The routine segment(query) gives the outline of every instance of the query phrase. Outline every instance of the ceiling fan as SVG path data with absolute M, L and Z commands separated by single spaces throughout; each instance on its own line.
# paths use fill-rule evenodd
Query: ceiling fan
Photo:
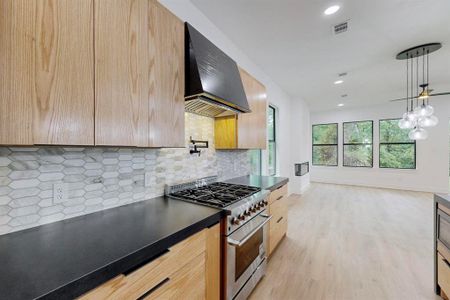
M 422 90 L 419 95 L 407 98 L 406 97 L 388 100 L 392 102 L 400 101 L 404 101 L 413 99 L 417 99 L 422 100 L 431 97 L 439 96 L 450 95 L 450 92 L 432 93 L 433 89 L 429 89 L 428 86 L 428 84 L 422 84 L 419 86 L 423 89 Z
M 431 43 L 427 44 L 421 45 L 404 50 L 397 54 L 396 59 L 401 60 L 407 60 L 407 90 L 409 93 L 409 86 L 411 89 L 411 93 L 405 97 L 394 99 L 388 100 L 392 102 L 398 101 L 417 100 L 426 100 L 430 97 L 442 96 L 446 95 L 450 95 L 450 92 L 432 93 L 433 89 L 429 89 L 429 62 L 428 55 L 442 47 L 442 43 Z M 414 69 L 413 60 L 416 57 L 416 82 L 417 94 L 413 95 L 414 78 L 413 69 Z M 419 61 L 418 57 L 423 56 L 422 65 L 422 84 L 418 85 L 419 77 Z M 411 78 L 409 78 L 409 60 L 411 63 Z M 418 94 L 419 87 L 423 90 Z M 426 62 L 424 61 L 426 56 Z M 426 76 L 425 73 L 425 68 L 426 70 Z

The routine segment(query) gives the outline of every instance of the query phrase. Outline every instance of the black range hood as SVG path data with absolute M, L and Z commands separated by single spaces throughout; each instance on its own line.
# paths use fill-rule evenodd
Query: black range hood
M 251 112 L 248 104 L 238 67 L 235 61 L 228 56 L 194 28 L 189 23 L 185 23 L 185 49 L 186 53 L 185 62 L 186 71 L 185 78 L 185 89 L 186 111 L 210 117 L 214 117 L 246 112 Z

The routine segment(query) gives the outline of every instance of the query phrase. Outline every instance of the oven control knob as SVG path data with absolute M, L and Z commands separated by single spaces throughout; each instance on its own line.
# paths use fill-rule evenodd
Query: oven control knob
M 239 219 L 237 219 L 233 217 L 231 220 L 231 224 L 234 225 L 239 225 L 240 223 Z
M 241 213 L 238 217 L 238 219 L 244 221 L 245 220 L 245 216 L 242 214 Z
M 251 212 L 255 213 L 257 210 L 257 206 L 256 205 L 251 207 Z
M 250 216 L 251 212 L 250 214 L 251 209 L 247 209 L 244 213 L 245 216 Z

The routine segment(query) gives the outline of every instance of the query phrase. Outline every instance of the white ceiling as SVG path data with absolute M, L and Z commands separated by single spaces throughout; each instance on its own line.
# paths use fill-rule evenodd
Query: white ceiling
M 247 55 L 257 64 L 282 88 L 293 97 L 300 97 L 307 101 L 312 111 L 338 108 L 337 103 L 345 103 L 345 106 L 361 106 L 380 103 L 388 103 L 388 99 L 402 97 L 405 93 L 405 62 L 396 60 L 395 55 L 400 51 L 410 47 L 429 42 L 440 42 L 444 44 L 440 50 L 430 55 L 430 77 L 431 87 L 437 92 L 450 91 L 450 0 L 269 0 L 191 0 L 205 15 Z M 348 32 L 335 36 L 332 32 L 332 26 L 349 19 L 350 25 Z M 322 12 L 332 4 L 338 4 L 342 7 L 335 15 L 325 16 Z M 337 86 L 332 84 L 343 71 L 348 73 L 343 84 Z M 347 98 L 341 98 L 341 94 L 348 94 Z

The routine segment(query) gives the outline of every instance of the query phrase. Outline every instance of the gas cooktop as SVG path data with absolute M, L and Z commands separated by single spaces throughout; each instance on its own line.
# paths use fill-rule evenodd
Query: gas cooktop
M 169 196 L 198 203 L 218 207 L 224 207 L 248 197 L 260 191 L 260 188 L 227 183 L 219 182 L 215 182 L 202 186 L 189 188 L 170 193 Z

